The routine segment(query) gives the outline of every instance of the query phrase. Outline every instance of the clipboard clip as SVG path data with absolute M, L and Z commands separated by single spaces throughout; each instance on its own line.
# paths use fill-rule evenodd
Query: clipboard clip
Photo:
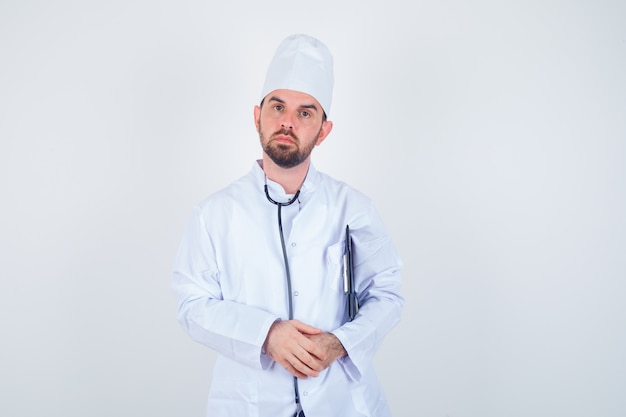
M 348 316 L 350 321 L 354 319 L 359 310 L 358 299 L 355 289 L 354 282 L 353 253 L 353 248 L 352 239 L 350 233 L 349 225 L 346 225 L 346 233 L 345 246 L 343 258 L 343 266 L 344 264 L 343 275 L 344 292 L 346 295 L 346 307 Z

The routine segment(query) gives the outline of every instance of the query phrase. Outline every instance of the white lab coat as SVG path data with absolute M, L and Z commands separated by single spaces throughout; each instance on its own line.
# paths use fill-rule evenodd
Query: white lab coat
M 288 300 L 285 270 L 278 227 L 277 206 L 267 200 L 264 192 L 265 176 L 257 161 L 250 173 L 206 199 L 195 208 L 176 257 L 172 285 L 177 296 L 179 321 L 192 338 L 218 352 L 209 396 L 207 416 L 292 417 L 295 411 L 293 377 L 261 351 L 272 322 L 288 319 Z M 349 354 L 314 378 L 300 379 L 298 383 L 302 406 L 307 417 L 390 416 L 389 409 L 372 367 L 373 357 L 384 337 L 399 320 L 403 301 L 399 293 L 401 261 L 371 201 L 358 191 L 317 171 L 311 166 L 297 202 L 281 209 L 291 275 L 294 318 L 335 334 Z M 350 226 L 354 244 L 355 285 L 359 295 L 360 311 L 352 322 L 347 321 L 342 273 L 346 223 Z M 275 201 L 287 201 L 289 197 L 279 185 L 268 180 L 270 194 Z

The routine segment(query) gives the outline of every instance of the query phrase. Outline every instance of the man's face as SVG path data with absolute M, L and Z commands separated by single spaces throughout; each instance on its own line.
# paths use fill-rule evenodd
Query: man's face
M 277 165 L 283 168 L 292 168 L 302 163 L 308 159 L 314 147 L 320 144 L 326 137 L 332 128 L 332 123 L 323 119 L 323 109 L 317 100 L 308 94 L 291 90 L 275 90 L 266 96 L 261 107 L 256 106 L 254 114 L 262 148 L 269 158 Z

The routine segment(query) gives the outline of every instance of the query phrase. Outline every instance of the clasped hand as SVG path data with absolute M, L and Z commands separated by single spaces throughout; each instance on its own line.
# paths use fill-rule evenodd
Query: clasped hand
M 317 377 L 321 371 L 327 368 L 337 359 L 347 354 L 340 341 L 332 333 L 324 332 L 319 329 L 296 320 L 277 321 L 270 327 L 264 346 L 266 354 L 297 378 Z

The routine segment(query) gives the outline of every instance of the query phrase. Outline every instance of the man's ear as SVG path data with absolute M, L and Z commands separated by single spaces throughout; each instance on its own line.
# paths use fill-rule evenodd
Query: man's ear
M 257 105 L 255 105 L 254 108 L 254 121 L 257 132 L 259 132 L 261 107 Z
M 316 146 L 319 146 L 331 132 L 333 127 L 333 122 L 328 120 L 323 122 L 319 134 L 316 144 Z

